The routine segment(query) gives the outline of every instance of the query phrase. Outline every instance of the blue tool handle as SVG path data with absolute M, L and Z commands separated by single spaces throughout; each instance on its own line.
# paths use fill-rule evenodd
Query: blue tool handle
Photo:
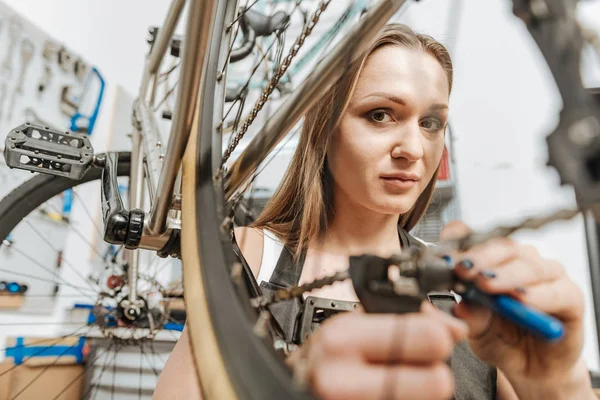
M 555 341 L 561 339 L 564 334 L 564 326 L 559 320 L 542 312 L 533 309 L 527 306 L 515 299 L 506 295 L 491 295 L 484 292 L 474 286 L 470 286 L 462 295 L 465 300 L 478 303 L 489 308 L 501 316 L 519 326 L 527 330 L 531 333 L 549 341 Z

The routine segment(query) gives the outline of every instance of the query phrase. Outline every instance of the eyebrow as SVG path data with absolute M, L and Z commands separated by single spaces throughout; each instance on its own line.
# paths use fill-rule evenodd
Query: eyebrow
M 372 93 L 362 98 L 363 99 L 365 99 L 371 97 L 382 97 L 403 106 L 406 106 L 406 101 L 401 98 L 388 93 L 380 92 L 375 92 L 377 93 Z M 440 104 L 435 104 L 429 107 L 430 110 L 442 110 L 447 109 L 449 108 L 447 104 L 438 103 Z

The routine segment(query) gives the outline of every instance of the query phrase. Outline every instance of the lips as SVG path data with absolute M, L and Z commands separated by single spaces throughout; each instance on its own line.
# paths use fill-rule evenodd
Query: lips
M 418 175 L 404 172 L 395 172 L 397 173 L 383 174 L 379 177 L 384 181 L 387 186 L 398 189 L 409 189 L 416 185 L 419 180 L 420 179 Z
M 396 172 L 394 173 L 383 174 L 382 173 L 381 178 L 386 179 L 395 179 L 409 181 L 417 181 L 420 179 L 418 175 L 413 173 L 403 172 Z

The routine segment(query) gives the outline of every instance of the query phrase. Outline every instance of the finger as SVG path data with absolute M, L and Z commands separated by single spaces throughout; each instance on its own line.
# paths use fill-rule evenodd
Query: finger
M 509 261 L 494 268 L 489 269 L 478 275 L 475 281 L 478 286 L 485 291 L 491 293 L 500 293 L 507 292 L 513 289 L 520 288 L 525 291 L 526 287 L 535 284 L 557 280 L 564 275 L 564 269 L 560 263 L 553 261 L 548 261 L 537 258 L 527 258 L 521 257 Z
M 384 399 L 395 400 L 448 399 L 452 397 L 454 389 L 453 377 L 448 366 L 441 362 L 430 366 L 413 366 L 407 365 L 395 366 L 372 365 L 331 360 L 319 365 L 310 372 L 312 388 L 320 398 L 330 400 L 379 400 Z
M 463 322 L 438 309 L 429 301 L 425 299 L 421 306 L 421 312 L 425 314 L 439 319 L 452 328 L 450 330 L 452 335 L 455 342 L 457 342 L 465 338 L 468 333 L 468 326 Z M 461 323 L 457 325 L 457 321 Z
M 526 292 L 522 296 L 523 302 L 538 310 L 551 314 L 565 322 L 578 321 L 583 317 L 584 307 L 584 298 L 581 290 L 575 283 L 567 278 L 546 283 L 542 283 L 527 288 Z
M 458 262 L 455 271 L 461 278 L 469 280 L 475 279 L 480 272 L 485 269 L 490 269 L 519 257 L 519 247 L 517 243 L 508 238 L 493 238 L 486 242 L 475 246 L 467 251 L 456 256 Z
M 444 241 L 462 238 L 463 237 L 471 233 L 472 233 L 472 229 L 462 222 L 457 220 L 452 221 L 445 225 L 440 234 L 440 240 Z
M 450 320 L 419 314 L 391 315 L 373 314 L 353 315 L 348 313 L 333 318 L 322 325 L 310 339 L 308 362 L 315 362 L 324 357 L 331 358 L 339 357 L 350 358 L 357 358 L 374 362 L 429 362 L 445 360 L 449 357 L 455 344 L 460 338 L 465 337 L 467 331 L 465 324 L 455 318 Z

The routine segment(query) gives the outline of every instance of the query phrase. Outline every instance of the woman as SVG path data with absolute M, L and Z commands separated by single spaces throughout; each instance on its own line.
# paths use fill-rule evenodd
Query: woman
M 402 251 L 402 244 L 413 239 L 406 233 L 422 218 L 432 195 L 443 150 L 449 97 L 452 86 L 452 62 L 446 49 L 429 36 L 417 35 L 404 25 L 388 25 L 374 42 L 349 68 L 340 81 L 306 114 L 300 143 L 282 183 L 253 227 L 236 229 L 236 236 L 243 254 L 265 291 L 280 285 L 308 282 L 348 267 L 348 256 L 367 253 L 388 256 Z M 456 399 L 511 398 L 594 399 L 586 367 L 581 357 L 583 301 L 580 290 L 569 280 L 560 264 L 542 259 L 534 250 L 507 239 L 498 239 L 476 247 L 463 254 L 451 255 L 460 262 L 456 271 L 490 293 L 508 293 L 562 320 L 568 330 L 564 341 L 552 344 L 540 342 L 484 309 L 460 302 L 452 313 L 466 325 L 424 303 L 422 313 L 398 316 L 346 313 L 326 321 L 290 360 L 298 373 L 310 382 L 318 396 L 327 399 L 444 399 L 455 395 Z M 198 398 L 185 331 L 162 374 L 156 396 Z M 315 291 L 311 295 L 340 300 L 358 300 L 350 282 L 346 281 Z M 299 311 L 299 303 L 282 303 L 274 314 L 286 332 L 291 335 L 291 320 L 284 315 Z M 464 234 L 468 228 L 455 222 L 444 229 L 443 237 Z M 470 347 L 463 343 L 461 353 L 451 349 L 467 335 Z M 445 360 L 451 355 L 452 375 Z

